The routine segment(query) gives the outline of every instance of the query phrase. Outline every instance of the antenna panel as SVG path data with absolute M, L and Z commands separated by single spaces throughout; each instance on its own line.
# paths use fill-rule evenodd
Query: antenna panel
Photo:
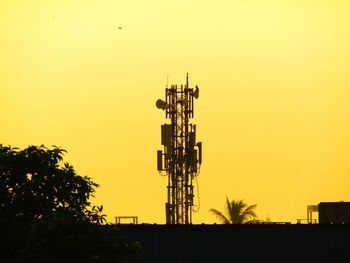
M 172 128 L 172 126 L 167 124 L 163 124 L 165 125 L 161 125 L 161 144 L 165 146 L 169 146 L 170 148 L 171 144 Z
M 157 169 L 158 171 L 162 171 L 163 169 L 163 159 L 162 161 L 163 157 L 162 159 L 163 154 L 162 156 L 162 152 L 163 151 L 159 150 L 157 152 Z

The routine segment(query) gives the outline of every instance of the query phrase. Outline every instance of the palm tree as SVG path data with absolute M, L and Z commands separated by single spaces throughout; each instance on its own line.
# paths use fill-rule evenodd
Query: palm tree
M 226 208 L 226 216 L 222 213 L 219 211 L 215 209 L 210 209 L 209 211 L 211 212 L 219 218 L 219 220 L 226 224 L 237 224 L 252 223 L 256 221 L 257 216 L 253 209 L 255 209 L 257 205 L 256 204 L 248 206 L 248 205 L 243 202 L 243 200 L 236 200 L 238 201 L 233 200 L 230 202 L 226 196 L 227 201 Z

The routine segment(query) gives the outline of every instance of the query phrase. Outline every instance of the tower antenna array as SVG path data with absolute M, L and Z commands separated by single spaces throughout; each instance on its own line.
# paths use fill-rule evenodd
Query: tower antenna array
M 165 101 L 160 99 L 156 100 L 156 107 L 165 111 L 165 116 L 172 123 L 161 125 L 161 143 L 164 147 L 164 150 L 157 150 L 157 168 L 159 172 L 165 172 L 168 178 L 167 193 L 167 201 L 165 205 L 166 211 L 166 224 L 192 224 L 192 213 L 194 204 L 193 199 L 194 199 L 193 182 L 199 171 L 202 160 L 202 142 L 196 142 L 196 125 L 189 122 L 190 118 L 194 118 L 194 99 L 199 99 L 199 90 L 196 85 L 195 89 L 189 87 L 188 72 L 186 78 L 186 84 L 181 86 L 173 85 L 170 88 L 166 87 L 165 92 Z

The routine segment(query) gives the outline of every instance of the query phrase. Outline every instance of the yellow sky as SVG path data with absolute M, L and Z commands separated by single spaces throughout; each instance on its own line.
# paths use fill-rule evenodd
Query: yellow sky
M 231 199 L 244 199 L 248 204 L 258 203 L 257 214 L 263 219 L 269 216 L 274 220 L 295 222 L 295 218 L 306 218 L 306 205 L 327 201 L 350 201 L 350 2 L 345 0 L 289 1 L 273 0 L 223 1 L 179 1 L 35 0 L 0 0 L 0 143 L 21 147 L 32 145 L 59 145 L 69 151 L 66 158 L 81 175 L 88 175 L 101 185 L 94 203 L 103 204 L 111 222 L 116 215 L 138 215 L 141 222 L 165 223 L 166 179 L 159 176 L 156 169 L 156 150 L 160 148 L 160 125 L 166 121 L 163 113 L 155 108 L 155 99 L 163 98 L 167 75 L 171 84 L 184 84 L 186 71 L 190 73 L 190 83 L 200 86 L 200 98 L 196 101 L 194 122 L 198 125 L 197 136 L 203 143 L 203 163 L 199 180 L 201 210 L 194 214 L 194 223 L 212 223 L 216 219 L 207 211 L 211 208 L 223 210 L 226 195 Z

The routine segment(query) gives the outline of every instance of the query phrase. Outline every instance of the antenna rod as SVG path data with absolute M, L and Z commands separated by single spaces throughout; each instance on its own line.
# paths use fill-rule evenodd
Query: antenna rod
M 188 77 L 189 79 L 189 74 L 187 71 L 186 78 L 186 88 L 189 88 L 189 82 Z

